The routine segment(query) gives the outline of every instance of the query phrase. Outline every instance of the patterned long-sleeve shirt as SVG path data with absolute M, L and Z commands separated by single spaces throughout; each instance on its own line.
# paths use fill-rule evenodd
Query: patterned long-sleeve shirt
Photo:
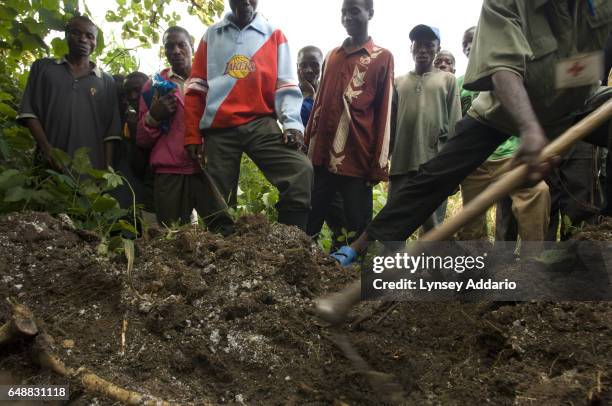
M 261 117 L 270 116 L 275 117 L 282 125 L 285 130 L 289 129 L 304 130 L 300 114 L 302 102 L 302 96 L 291 59 L 288 42 L 283 33 L 273 27 L 258 13 L 250 24 L 241 30 L 230 20 L 231 12 L 222 21 L 210 27 L 200 42 L 194 58 L 191 75 L 186 84 L 185 111 L 186 132 L 185 144 L 202 144 L 201 130 L 238 127 Z
M 348 53 L 343 45 L 330 52 L 326 58 L 323 69 L 322 78 L 306 133 L 306 140 L 309 147 L 309 156 L 314 166 L 323 166 L 333 173 L 341 175 L 363 178 L 372 181 L 380 181 L 387 180 L 391 126 L 394 66 L 393 56 L 387 49 L 376 46 L 371 39 L 360 48 Z

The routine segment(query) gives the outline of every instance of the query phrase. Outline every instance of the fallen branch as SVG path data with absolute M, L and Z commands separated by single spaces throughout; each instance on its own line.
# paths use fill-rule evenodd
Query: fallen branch
M 179 406 L 179 404 L 166 401 L 153 396 L 143 394 L 120 387 L 102 378 L 83 367 L 76 369 L 68 367 L 54 352 L 55 340 L 41 328 L 38 327 L 31 311 L 24 306 L 11 302 L 12 319 L 0 328 L 0 347 L 18 338 L 34 338 L 33 350 L 36 362 L 42 367 L 70 380 L 80 385 L 88 392 L 99 394 L 115 401 L 134 406 Z M 208 406 L 213 404 L 207 401 L 202 401 L 197 404 Z
M 32 314 L 29 309 L 7 298 L 7 300 L 11 314 L 11 319 L 2 326 L 0 328 L 0 346 L 7 344 L 20 338 L 29 337 L 35 337 L 38 333 L 38 329 Z
M 494 324 L 490 321 L 486 319 L 481 320 L 487 324 L 496 331 L 504 337 L 507 337 L 507 334 L 499 327 Z M 470 321 L 475 325 L 477 326 L 481 326 L 482 324 L 477 321 L 465 312 L 464 310 L 460 309 L 460 311 L 465 318 Z
M 596 383 L 595 387 L 589 390 L 588 397 L 588 405 L 596 405 L 603 404 L 604 391 L 602 383 L 602 372 L 598 370 L 596 378 Z
M 34 349 L 37 360 L 42 367 L 50 370 L 68 379 L 79 382 L 86 391 L 99 394 L 128 405 L 165 406 L 177 405 L 154 397 L 145 395 L 122 388 L 82 368 L 75 370 L 66 366 L 53 352 L 54 342 L 53 338 L 47 334 L 43 333 L 36 336 Z

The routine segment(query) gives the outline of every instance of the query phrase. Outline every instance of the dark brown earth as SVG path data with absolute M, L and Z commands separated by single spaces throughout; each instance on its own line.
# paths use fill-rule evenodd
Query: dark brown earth
M 25 213 L 0 217 L 0 299 L 11 297 L 30 308 L 59 345 L 58 355 L 72 368 L 84 366 L 113 383 L 169 400 L 187 403 L 205 399 L 220 404 L 277 405 L 376 405 L 382 400 L 327 338 L 330 330 L 309 314 L 314 297 L 337 289 L 358 276 L 335 265 L 298 230 L 253 217 L 241 220 L 238 234 L 226 240 L 196 228 L 172 232 L 149 241 L 138 241 L 133 275 L 135 294 L 129 290 L 125 259 L 119 255 L 110 259 L 97 255 L 96 242 L 87 242 L 59 220 L 42 213 Z M 357 349 L 376 370 L 393 374 L 406 391 L 409 405 L 612 405 L 612 305 L 608 303 L 525 303 L 495 308 L 486 304 L 433 303 L 401 303 L 379 323 L 381 313 L 364 322 L 358 331 L 346 330 Z M 30 343 L 22 341 L 0 349 L 0 384 L 63 384 L 65 380 L 37 367 L 32 361 Z M 114 403 L 72 387 L 70 405 L 105 405 Z M 612 221 L 585 229 L 579 239 L 612 240 Z M 128 320 L 125 354 L 119 354 L 122 320 Z M 0 312 L 1 324 L 9 318 L 8 307 Z M 356 311 L 369 311 L 374 304 L 364 303 Z

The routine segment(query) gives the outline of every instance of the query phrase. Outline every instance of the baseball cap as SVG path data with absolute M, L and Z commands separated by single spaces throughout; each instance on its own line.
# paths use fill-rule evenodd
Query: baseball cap
M 412 42 L 418 39 L 435 39 L 440 40 L 440 32 L 437 28 L 422 24 L 419 24 L 413 28 L 410 32 L 409 37 Z

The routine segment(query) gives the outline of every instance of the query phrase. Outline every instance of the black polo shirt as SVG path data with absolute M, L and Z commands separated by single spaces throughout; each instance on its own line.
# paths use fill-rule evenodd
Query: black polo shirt
M 81 147 L 88 147 L 93 168 L 105 169 L 104 142 L 121 138 L 121 127 L 115 83 L 111 76 L 103 72 L 93 64 L 91 73 L 78 79 L 73 76 L 65 58 L 58 60 L 44 58 L 36 61 L 32 65 L 17 121 L 23 124 L 24 118 L 35 118 L 39 120 L 51 146 L 72 154 Z

